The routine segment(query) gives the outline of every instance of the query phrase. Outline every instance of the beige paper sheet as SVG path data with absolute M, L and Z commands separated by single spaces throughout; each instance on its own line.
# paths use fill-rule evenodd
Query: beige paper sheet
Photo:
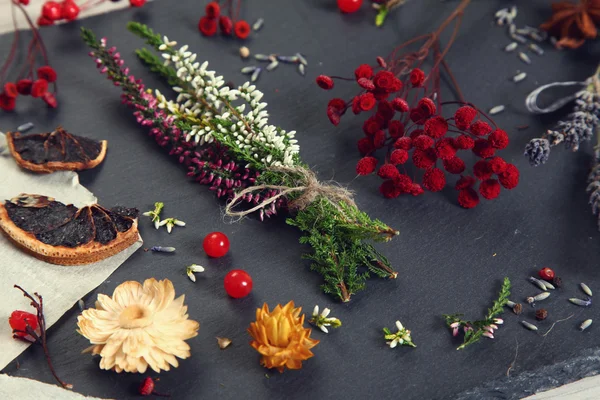
M 6 322 L 12 311 L 17 309 L 31 311 L 29 303 L 13 285 L 18 284 L 30 293 L 37 292 L 43 296 L 47 327 L 51 326 L 81 298 L 101 284 L 133 253 L 142 245 L 141 237 L 136 243 L 126 250 L 102 261 L 93 264 L 81 266 L 63 266 L 48 264 L 25 253 L 8 241 L 4 235 L 0 234 L 0 370 L 26 349 L 27 344 L 13 339 L 10 327 Z M 21 193 L 41 194 L 53 197 L 64 203 L 71 203 L 79 207 L 96 203 L 95 196 L 80 184 L 76 173 L 69 171 L 40 175 L 27 172 L 18 167 L 10 155 L 0 150 L 0 202 L 12 198 Z M 4 136 L 0 132 L 0 148 L 4 148 L 5 143 Z
M 0 399 L 38 400 L 42 399 L 53 400 L 102 400 L 95 397 L 87 397 L 77 393 L 67 390 L 55 385 L 51 385 L 25 378 L 12 377 L 5 375 L 0 375 Z

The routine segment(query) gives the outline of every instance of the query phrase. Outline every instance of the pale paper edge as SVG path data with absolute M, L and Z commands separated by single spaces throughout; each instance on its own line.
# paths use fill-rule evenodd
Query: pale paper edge
M 44 399 L 49 400 L 108 400 L 95 397 L 90 397 L 62 388 L 58 386 L 44 383 L 31 379 L 19 377 L 12 377 L 4 374 L 0 374 L 0 399 L 36 400 Z

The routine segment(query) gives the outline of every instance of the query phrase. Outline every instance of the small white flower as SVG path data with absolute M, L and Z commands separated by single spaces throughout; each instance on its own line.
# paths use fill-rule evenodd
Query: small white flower
M 329 315 L 331 310 L 329 308 L 325 308 L 325 310 L 324 308 L 321 314 L 321 317 L 325 318 Z
M 319 312 L 319 307 L 318 305 L 314 305 L 316 306 L 314 307 L 312 316 L 314 317 L 318 316 Z
M 396 326 L 399 331 L 404 329 L 404 328 L 400 321 L 398 319 L 396 322 Z
M 192 282 L 196 282 L 196 278 L 194 274 L 195 273 L 199 272 L 203 272 L 205 271 L 204 267 L 194 264 L 192 264 L 186 268 L 186 271 L 187 275 Z

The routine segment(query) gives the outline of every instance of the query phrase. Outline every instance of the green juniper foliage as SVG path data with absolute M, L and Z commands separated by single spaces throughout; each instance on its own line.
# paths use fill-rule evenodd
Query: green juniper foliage
M 346 301 L 350 300 L 351 295 L 363 289 L 367 278 L 373 275 L 384 278 L 394 278 L 398 275 L 392 268 L 388 260 L 373 247 L 372 242 L 387 242 L 399 233 L 379 220 L 373 220 L 355 206 L 342 202 L 333 202 L 319 195 L 315 201 L 296 211 L 287 219 L 287 223 L 304 232 L 300 242 L 311 246 L 313 251 L 303 257 L 312 261 L 311 268 L 323 276 L 324 280 L 322 287 L 324 291 Z M 172 110 L 169 106 L 175 103 L 165 103 L 172 114 L 176 113 L 175 126 L 190 135 L 200 126 L 210 132 L 210 140 L 225 146 L 230 154 L 236 161 L 262 172 L 255 185 L 272 185 L 294 187 L 303 186 L 302 177 L 290 172 L 282 172 L 270 169 L 270 165 L 283 165 L 294 167 L 307 168 L 296 153 L 285 150 L 294 146 L 293 136 L 278 128 L 274 129 L 276 137 L 281 140 L 279 148 L 268 142 L 252 141 L 252 147 L 239 144 L 239 129 L 236 134 L 233 118 L 244 125 L 253 136 L 266 128 L 244 118 L 239 108 L 231 104 L 225 95 L 217 94 L 220 105 L 219 110 L 207 95 L 199 96 L 190 81 L 184 77 L 187 72 L 164 63 L 164 59 L 179 60 L 185 56 L 182 50 L 177 50 L 162 37 L 143 24 L 129 22 L 128 29 L 145 40 L 147 44 L 162 54 L 162 59 L 145 47 L 136 51 L 137 56 L 152 71 L 160 75 L 179 92 L 196 101 L 195 108 L 201 112 L 196 114 Z M 89 29 L 81 28 L 84 40 L 94 51 L 94 56 L 106 62 L 109 76 L 122 83 L 122 90 L 137 100 L 135 93 L 123 72 L 110 62 L 110 57 Z M 288 202 L 292 202 L 300 196 L 302 192 L 294 192 L 287 195 Z M 211 145 L 209 141 L 199 141 L 198 148 Z M 257 114 L 259 110 L 256 103 L 249 105 Z M 248 94 L 243 87 L 239 89 L 241 94 Z M 226 110 L 229 117 L 225 117 L 221 109 Z
M 488 309 L 487 314 L 484 319 L 475 321 L 467 321 L 462 319 L 464 314 L 457 314 L 443 315 L 444 318 L 448 327 L 453 328 L 453 326 L 457 326 L 462 329 L 467 328 L 464 336 L 463 343 L 456 349 L 459 350 L 463 349 L 467 346 L 478 341 L 486 331 L 484 328 L 496 323 L 496 317 L 502 313 L 510 295 L 511 284 L 509 278 L 505 277 L 497 300 L 494 301 L 492 308 Z

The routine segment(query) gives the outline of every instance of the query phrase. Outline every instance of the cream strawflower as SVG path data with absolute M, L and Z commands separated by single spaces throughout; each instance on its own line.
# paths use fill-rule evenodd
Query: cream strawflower
M 190 346 L 184 341 L 196 336 L 199 328 L 198 322 L 188 319 L 187 308 L 184 304 L 184 295 L 175 299 L 175 292 L 172 282 L 166 279 L 161 281 L 152 278 L 144 281 L 143 285 L 134 281 L 124 282 L 115 289 L 112 298 L 99 293 L 95 308 L 86 309 L 78 318 L 78 332 L 89 340 L 94 345 L 83 351 L 102 356 L 99 368 L 107 370 L 113 369 L 117 372 L 134 372 L 145 373 L 148 367 L 157 372 L 179 366 L 176 357 L 183 359 L 190 357 Z

